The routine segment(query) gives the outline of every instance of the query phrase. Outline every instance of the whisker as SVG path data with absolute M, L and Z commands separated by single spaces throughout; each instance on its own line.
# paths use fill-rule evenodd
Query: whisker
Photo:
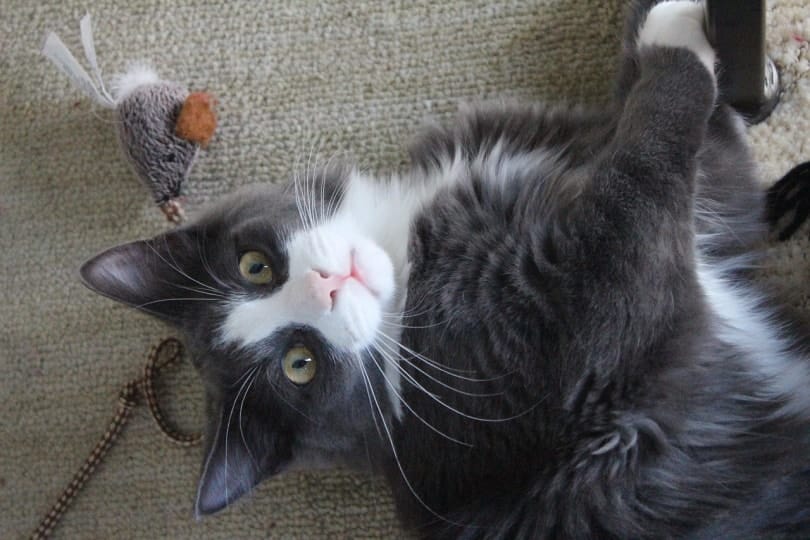
M 372 354 L 371 358 L 374 365 L 380 372 L 386 383 L 402 404 L 418 419 L 431 430 L 443 437 L 451 441 L 464 446 L 471 447 L 474 445 L 460 440 L 446 434 L 431 424 L 416 412 L 408 403 L 386 375 L 383 368 L 379 365 Z M 385 356 L 382 351 L 378 350 L 381 356 Z
M 174 256 L 173 252 L 170 248 L 167 237 L 164 236 L 163 240 L 166 247 L 166 251 L 171 259 L 175 269 L 181 270 L 180 266 Z M 184 276 L 191 280 L 195 282 L 199 285 L 209 290 L 216 292 L 216 288 L 207 283 L 202 282 L 194 279 L 186 273 L 183 273 Z
M 340 185 L 336 186 L 336 189 L 331 193 L 329 201 L 327 207 L 327 212 L 330 216 L 337 212 L 341 205 L 345 194 L 345 186 L 342 182 Z
M 170 263 L 168 260 L 163 257 L 157 249 L 148 242 L 145 244 L 168 266 L 190 281 L 196 283 L 206 289 L 215 292 L 219 292 L 213 287 L 205 283 L 199 281 L 193 278 L 184 272 L 175 264 Z
M 260 470 L 258 462 L 255 458 L 246 440 L 243 428 L 242 417 L 243 410 L 246 399 L 247 396 L 258 377 L 259 366 L 257 364 L 252 370 L 253 374 L 251 380 L 243 394 L 242 401 L 240 405 L 238 417 L 238 423 L 242 442 L 247 452 L 257 471 Z
M 319 202 L 320 216 L 320 222 L 323 223 L 325 222 L 327 218 L 325 204 L 325 190 L 327 169 L 328 165 L 328 160 L 326 166 L 321 167 L 320 182 L 320 198 Z
M 225 292 L 231 289 L 231 287 L 220 279 L 213 270 L 208 260 L 205 250 L 202 249 L 202 242 L 198 236 L 196 243 L 201 262 L 205 271 Z M 205 234 L 206 229 L 203 227 L 203 234 Z
M 314 201 L 313 192 L 314 194 L 313 187 L 311 187 L 312 173 L 312 162 L 313 154 L 315 151 L 315 141 L 312 141 L 308 158 L 305 170 L 304 196 L 305 208 L 308 214 L 310 222 L 314 228 L 316 224 L 316 218 L 313 206 Z
M 377 421 L 377 417 L 374 413 L 373 406 L 371 400 L 371 395 L 368 386 L 364 381 L 364 385 L 368 399 L 369 405 L 372 412 L 372 419 L 375 425 L 378 434 L 382 439 L 382 432 L 379 425 Z M 365 370 L 363 363 L 363 356 L 358 355 L 357 360 L 358 366 L 361 370 Z M 365 356 L 370 356 L 374 354 L 375 351 L 369 350 L 369 346 L 364 347 Z
M 269 372 L 266 372 L 266 379 L 275 392 L 276 396 L 280 399 L 287 405 L 296 412 L 311 422 L 315 423 L 315 421 L 309 416 L 300 410 L 287 400 L 283 395 L 270 376 Z
M 408 325 L 399 323 L 396 321 L 400 319 L 399 315 L 384 313 L 383 312 L 382 316 L 385 325 L 395 328 L 410 329 L 426 329 L 433 328 L 444 325 L 447 321 L 441 321 L 436 323 L 424 325 Z
M 461 524 L 452 521 L 436 512 L 428 505 L 424 501 L 416 492 L 408 478 L 397 452 L 394 442 L 378 400 L 364 366 L 360 364 L 361 372 L 367 388 L 371 393 L 374 405 L 379 416 L 392 451 L 392 455 L 403 480 L 411 493 L 421 505 L 429 512 L 440 520 L 456 525 L 461 526 Z M 371 413 L 374 414 L 374 409 Z
M 336 188 L 330 196 L 329 201 L 326 200 L 325 190 L 327 174 L 330 172 L 333 160 L 337 158 L 338 152 L 334 151 L 329 157 L 325 165 L 321 167 L 321 201 L 322 218 L 325 222 L 333 213 L 332 203 L 335 197 L 335 193 L 339 190 Z
M 161 282 L 165 283 L 178 288 L 203 295 L 213 298 L 218 298 L 227 300 L 228 298 L 226 295 L 220 292 L 214 292 L 209 290 L 196 287 L 182 285 L 174 282 L 170 282 L 165 280 L 161 280 Z
M 228 475 L 229 459 L 228 461 L 229 435 L 231 426 L 231 422 L 235 407 L 241 393 L 250 379 L 250 377 L 247 377 L 240 387 L 234 399 L 225 427 L 225 438 L 224 443 L 225 447 L 224 452 L 224 470 L 225 478 L 228 479 Z M 225 484 L 225 500 L 229 500 L 228 487 L 228 483 L 226 479 Z M 252 369 L 257 369 L 257 366 Z
M 414 351 L 385 333 L 378 330 L 377 334 L 389 341 L 392 346 L 403 349 L 414 358 L 421 361 L 439 371 L 453 377 L 470 382 L 474 382 L 479 383 L 496 381 L 504 378 L 513 372 L 489 378 L 484 378 L 466 377 L 457 373 L 471 373 L 475 371 L 471 370 L 460 370 L 447 367 L 435 361 L 430 359 L 423 355 Z
M 227 386 L 230 388 L 233 388 L 239 385 L 251 374 L 253 370 L 252 368 L 247 368 L 237 380 Z M 253 366 L 251 367 L 255 367 L 257 366 Z
M 133 307 L 138 308 L 142 308 L 151 305 L 165 302 L 178 301 L 191 301 L 212 302 L 216 302 L 219 300 L 212 298 L 204 298 L 191 297 L 187 298 L 167 298 L 154 300 L 133 306 Z
M 191 292 L 206 296 L 206 297 L 213 298 L 227 299 L 227 297 L 223 294 L 196 287 L 182 285 L 178 283 L 166 280 L 160 279 L 156 281 L 181 289 Z
M 299 217 L 305 230 L 308 229 L 302 206 L 300 191 L 300 176 L 299 172 L 300 162 L 300 155 L 297 154 L 296 160 L 293 171 L 293 185 L 296 205 Z
M 429 397 L 450 411 L 468 419 L 486 423 L 500 423 L 514 420 L 527 414 L 533 410 L 545 400 L 545 397 L 541 399 L 529 408 L 517 414 L 508 417 L 496 418 L 488 418 L 471 415 L 463 412 L 441 400 L 439 397 L 428 391 L 417 382 L 416 385 L 420 389 Z
M 481 393 L 469 392 L 458 389 L 438 379 L 417 366 L 412 362 L 410 362 L 395 349 L 391 345 L 380 342 L 379 344 L 387 349 L 391 354 L 395 355 L 401 360 L 439 385 L 452 391 L 457 393 L 471 397 L 495 397 L 503 394 L 502 392 L 494 393 Z M 453 374 L 447 374 L 460 379 L 467 380 L 469 379 Z M 395 362 L 393 358 L 391 362 Z M 475 382 L 482 382 L 476 380 Z

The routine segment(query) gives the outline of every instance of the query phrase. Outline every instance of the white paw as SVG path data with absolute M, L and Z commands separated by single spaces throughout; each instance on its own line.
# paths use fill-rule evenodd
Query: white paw
M 651 9 L 639 32 L 638 41 L 638 47 L 653 46 L 676 47 L 689 49 L 695 53 L 713 76 L 714 75 L 715 57 L 715 51 L 709 43 L 704 30 L 704 11 L 702 3 L 688 0 L 677 0 L 660 3 Z

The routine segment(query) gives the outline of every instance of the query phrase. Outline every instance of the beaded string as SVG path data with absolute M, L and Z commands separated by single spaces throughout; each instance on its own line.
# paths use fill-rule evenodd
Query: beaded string
M 48 537 L 69 506 L 86 483 L 117 439 L 129 419 L 134 408 L 138 403 L 140 395 L 144 397 L 152 416 L 162 433 L 173 443 L 183 447 L 188 447 L 200 443 L 201 435 L 197 433 L 183 433 L 173 428 L 167 421 L 160 407 L 154 388 L 154 380 L 164 368 L 176 363 L 183 357 L 183 344 L 175 338 L 171 337 L 162 340 L 149 351 L 143 375 L 127 383 L 120 391 L 118 408 L 108 428 L 58 499 L 45 516 L 31 536 L 31 540 L 40 540 Z

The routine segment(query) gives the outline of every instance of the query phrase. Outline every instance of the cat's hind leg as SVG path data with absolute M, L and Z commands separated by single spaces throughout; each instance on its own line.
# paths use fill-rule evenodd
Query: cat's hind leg
M 704 31 L 704 13 L 702 3 L 686 0 L 664 1 L 654 6 L 647 15 L 638 35 L 638 49 L 655 46 L 685 48 L 696 54 L 709 73 L 714 77 L 716 55 Z
M 714 62 L 714 51 L 709 44 L 704 31 L 703 3 L 698 1 L 682 0 L 632 0 L 626 10 L 624 27 L 615 92 L 618 103 L 623 104 L 628 94 L 632 89 L 640 74 L 639 44 L 651 45 L 657 43 L 677 47 L 692 45 L 699 48 L 696 52 L 704 62 Z M 674 18 L 684 18 L 679 24 L 673 24 Z
M 726 258 L 749 252 L 764 239 L 767 229 L 764 219 L 764 192 L 757 178 L 757 170 L 749 150 L 742 119 L 724 100 L 720 93 L 708 123 L 708 131 L 697 157 L 697 174 L 695 190 L 695 223 L 700 248 L 704 255 Z M 703 3 L 686 0 L 658 2 L 644 15 L 636 34 L 636 50 L 656 45 L 685 48 L 695 53 L 710 73 L 714 75 L 716 55 L 705 33 L 704 24 L 705 13 Z

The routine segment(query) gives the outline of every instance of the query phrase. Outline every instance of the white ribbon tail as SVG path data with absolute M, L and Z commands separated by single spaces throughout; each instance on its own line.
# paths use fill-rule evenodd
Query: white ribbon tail
M 79 63 L 57 35 L 50 31 L 46 36 L 41 52 L 46 57 L 61 71 L 71 79 L 75 86 L 89 97 L 101 105 L 110 108 L 114 107 L 114 103 L 105 92 L 100 92 L 96 85 L 86 71 Z
M 81 19 L 80 23 L 81 39 L 86 58 L 97 83 L 97 91 L 103 95 L 110 103 L 115 102 L 105 87 L 102 76 L 101 70 L 98 64 L 94 43 L 92 28 L 91 17 L 89 13 Z

